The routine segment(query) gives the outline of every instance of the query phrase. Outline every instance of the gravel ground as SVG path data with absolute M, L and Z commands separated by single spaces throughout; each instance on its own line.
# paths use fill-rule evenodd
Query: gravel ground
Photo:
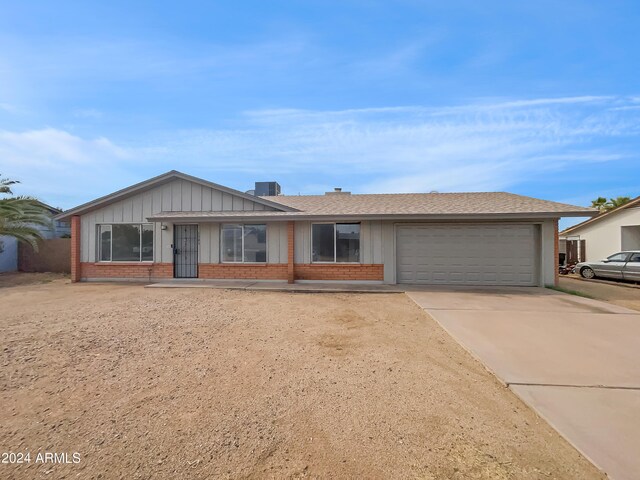
M 428 316 L 403 295 L 303 294 L 187 289 L 145 289 L 140 286 L 73 284 L 64 279 L 45 284 L 0 289 L 0 317 L 2 361 L 0 388 L 0 451 L 32 452 L 31 464 L 17 465 L 0 464 L 0 478 L 161 478 L 184 479 L 227 478 L 307 478 L 538 479 L 605 478 L 456 343 Z M 37 451 L 80 453 L 79 464 L 34 463 Z
M 10 272 L 6 273 L 0 273 L 0 288 L 13 287 L 23 285 L 49 283 L 55 280 L 59 280 L 68 279 L 70 275 L 57 273 L 31 273 Z
M 596 299 L 605 301 L 631 309 L 640 310 L 640 287 L 633 284 L 616 284 L 613 282 L 603 283 L 595 281 L 584 280 L 567 276 L 560 276 L 559 283 L 560 287 L 584 293 Z

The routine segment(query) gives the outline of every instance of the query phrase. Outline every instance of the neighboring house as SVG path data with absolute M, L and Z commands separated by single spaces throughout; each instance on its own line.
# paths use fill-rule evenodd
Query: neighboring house
M 576 225 L 566 229 L 559 234 L 560 242 L 559 249 L 561 253 L 566 253 L 568 262 L 577 261 L 598 261 L 622 250 L 640 250 L 640 197 L 636 197 L 629 202 L 612 210 L 607 211 Z
M 557 222 L 559 217 L 593 215 L 595 210 L 505 193 L 354 194 L 338 190 L 322 195 L 270 196 L 251 195 L 175 171 L 172 171 L 61 213 L 56 219 L 72 222 L 72 280 L 111 280 L 179 278 L 365 282 L 477 285 L 542 285 L 555 283 L 557 267 Z M 260 195 L 263 184 L 258 183 L 255 194 Z M 277 192 L 279 188 L 274 181 L 270 189 Z
M 18 242 L 15 238 L 6 236 L 0 236 L 0 272 L 12 272 L 18 270 Z M 71 235 L 71 230 L 69 221 L 57 220 L 53 220 L 51 227 L 41 226 L 37 227 L 45 239 L 59 238 Z M 62 210 L 46 204 L 42 202 L 38 202 L 49 211 L 52 216 L 61 214 Z

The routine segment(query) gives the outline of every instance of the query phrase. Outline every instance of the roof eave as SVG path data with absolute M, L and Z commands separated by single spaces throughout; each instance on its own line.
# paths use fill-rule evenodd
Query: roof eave
M 368 220 L 414 221 L 419 220 L 431 221 L 476 220 L 525 220 L 529 221 L 534 220 L 556 219 L 563 217 L 582 217 L 587 216 L 592 212 L 576 211 L 567 212 L 526 212 L 504 213 L 493 213 L 479 214 L 475 213 L 461 214 L 330 214 L 284 213 L 280 215 L 214 216 L 191 215 L 174 216 L 152 215 L 147 217 L 147 221 L 162 221 L 170 223 L 193 222 L 226 222 L 231 223 L 244 220 L 259 221 L 285 221 L 290 220 L 297 221 Z

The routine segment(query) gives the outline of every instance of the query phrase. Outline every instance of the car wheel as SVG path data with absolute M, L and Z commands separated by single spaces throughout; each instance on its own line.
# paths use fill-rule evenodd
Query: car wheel
M 585 267 L 580 270 L 580 272 L 581 276 L 586 279 L 590 279 L 595 278 L 595 272 L 589 267 Z

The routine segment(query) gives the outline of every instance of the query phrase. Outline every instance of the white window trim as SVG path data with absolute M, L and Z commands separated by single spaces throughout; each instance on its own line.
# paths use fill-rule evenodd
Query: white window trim
M 361 247 L 360 249 L 359 260 L 356 262 L 337 262 L 337 224 L 355 225 L 354 224 L 360 225 L 360 234 L 362 233 L 362 226 L 361 222 L 312 222 L 310 226 L 310 263 L 315 264 L 327 264 L 334 265 L 332 264 L 347 265 L 360 265 L 362 262 Z M 333 225 L 334 251 L 334 261 L 313 261 L 313 225 Z M 360 235 L 359 236 L 359 242 L 363 241 Z
M 220 246 L 219 251 L 220 264 L 236 264 L 259 265 L 265 265 L 269 263 L 269 248 L 268 250 L 269 242 L 268 227 L 266 223 L 224 223 L 220 225 L 219 242 Z M 265 229 L 265 262 L 247 261 L 244 260 L 245 256 L 244 239 L 245 239 L 244 230 L 245 226 L 255 226 L 258 225 L 264 225 Z M 242 230 L 241 238 L 242 260 L 238 261 L 233 261 L 223 260 L 223 232 L 224 226 L 240 226 Z
M 155 262 L 156 249 L 155 248 L 155 224 L 151 222 L 114 222 L 110 223 L 96 223 L 96 263 L 126 263 L 147 264 L 151 264 Z M 113 225 L 140 225 L 140 245 L 139 243 L 140 256 L 140 260 L 113 260 Z M 152 240 L 153 256 L 153 260 L 142 260 L 142 225 L 148 225 L 152 226 L 153 236 Z M 102 260 L 100 255 L 101 251 L 101 239 L 99 234 L 101 226 L 110 226 L 110 260 Z

